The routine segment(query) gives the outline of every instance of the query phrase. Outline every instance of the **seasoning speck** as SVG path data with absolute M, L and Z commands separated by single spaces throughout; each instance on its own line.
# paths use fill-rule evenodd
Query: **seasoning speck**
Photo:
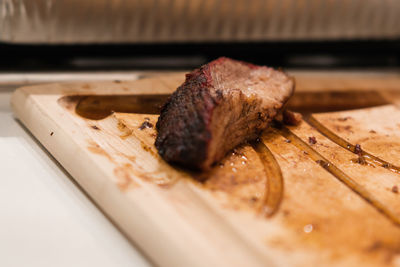
M 287 139 L 285 139 L 286 144 L 287 143 L 291 143 L 291 140 Z
M 313 225 L 312 224 L 308 224 L 303 227 L 303 231 L 308 234 L 309 232 L 310 234 L 313 230 Z
M 362 145 L 356 144 L 355 146 L 354 153 L 357 154 L 361 154 L 362 151 L 361 146 Z
M 399 190 L 398 185 L 397 187 L 396 185 L 392 187 L 391 191 L 396 194 L 400 191 Z
M 342 118 L 338 118 L 339 121 L 346 121 L 351 117 L 344 117 Z
M 309 143 L 312 144 L 316 144 L 317 142 L 316 138 L 313 136 L 312 136 L 308 138 Z
M 95 125 L 91 126 L 91 128 L 95 130 L 100 130 L 100 128 Z
M 153 128 L 153 124 L 146 120 L 146 121 L 143 122 L 139 128 L 140 130 L 144 130 L 146 128 Z
M 51 131 L 50 136 L 53 136 L 54 132 L 52 132 Z

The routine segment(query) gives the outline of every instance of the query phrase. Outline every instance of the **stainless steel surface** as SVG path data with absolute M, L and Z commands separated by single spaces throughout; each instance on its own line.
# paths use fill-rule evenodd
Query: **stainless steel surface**
M 119 43 L 229 41 L 302 40 L 325 40 L 374 38 L 379 39 L 400 38 L 400 1 L 396 0 L 233 0 L 75 0 L 0 0 L 0 40 L 15 43 Z

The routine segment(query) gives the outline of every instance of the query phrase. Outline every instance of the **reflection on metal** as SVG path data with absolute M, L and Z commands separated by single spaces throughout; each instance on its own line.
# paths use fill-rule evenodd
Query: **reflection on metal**
M 210 0 L 94 0 L 90 1 L 72 0 L 65 1 L 53 0 L 1 0 L 0 5 L 0 40 L 18 43 L 120 43 L 228 41 L 304 40 L 372 39 L 370 38 L 391 39 L 400 37 L 400 1 L 355 0 L 351 1 L 295 0 L 240 0 L 232 1 Z

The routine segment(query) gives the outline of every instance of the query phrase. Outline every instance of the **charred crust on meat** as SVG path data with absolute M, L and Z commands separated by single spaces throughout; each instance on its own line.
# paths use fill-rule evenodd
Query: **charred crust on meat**
M 208 170 L 226 154 L 238 145 L 244 142 L 256 139 L 263 129 L 268 126 L 274 118 L 281 110 L 286 102 L 293 93 L 294 87 L 292 79 L 286 75 L 272 69 L 226 58 L 219 58 L 187 74 L 185 82 L 173 93 L 161 109 L 161 113 L 156 124 L 157 134 L 155 145 L 161 157 L 168 162 L 178 164 L 192 169 L 203 170 Z M 275 82 L 283 82 L 278 87 Z
M 208 113 L 213 109 L 217 102 L 210 94 L 206 88 L 207 84 L 205 77 L 201 77 L 197 80 L 193 80 L 194 74 L 188 74 L 184 85 L 180 86 L 172 95 L 166 104 L 162 107 L 161 114 L 156 124 L 156 128 L 158 132 L 157 138 L 155 144 L 160 155 L 166 160 L 173 163 L 182 163 L 186 165 L 190 168 L 197 168 L 197 164 L 204 161 L 206 157 L 206 147 L 211 137 L 211 135 L 207 127 L 210 119 Z M 160 129 L 167 129 L 165 132 Z M 193 88 L 198 88 L 198 90 L 193 90 Z

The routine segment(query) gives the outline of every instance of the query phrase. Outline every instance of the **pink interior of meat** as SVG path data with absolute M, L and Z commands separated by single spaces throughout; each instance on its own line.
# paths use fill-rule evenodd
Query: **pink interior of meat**
M 274 104 L 281 101 L 283 92 L 287 91 L 287 88 L 291 86 L 292 80 L 285 74 L 267 67 L 254 67 L 254 65 L 240 64 L 235 61 L 227 59 L 222 62 L 222 64 L 215 64 L 211 73 L 212 78 L 215 89 L 220 90 L 223 92 L 228 92 L 233 89 L 241 90 L 242 93 L 248 97 L 256 97 L 261 99 L 266 104 Z
M 206 165 L 219 160 L 231 149 L 243 142 L 250 139 L 254 139 L 261 129 L 265 128 L 292 93 L 293 91 L 293 81 L 285 74 L 267 67 L 257 67 L 253 65 L 249 65 L 228 59 L 224 59 L 216 64 L 210 64 L 211 82 L 215 91 L 222 91 L 223 99 L 213 112 L 210 127 L 213 136 L 209 145 Z

